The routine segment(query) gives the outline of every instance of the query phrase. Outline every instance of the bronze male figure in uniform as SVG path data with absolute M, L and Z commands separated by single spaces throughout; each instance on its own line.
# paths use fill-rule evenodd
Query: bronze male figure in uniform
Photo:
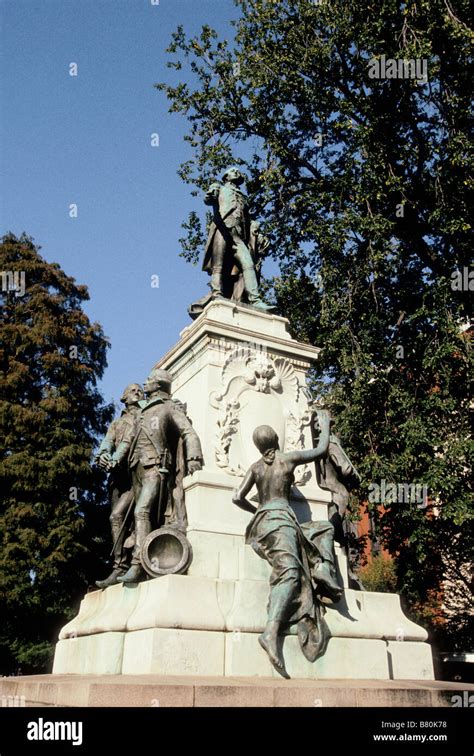
M 185 462 L 187 474 L 192 474 L 202 468 L 203 458 L 199 437 L 187 417 L 178 404 L 171 400 L 171 376 L 167 371 L 156 369 L 151 372 L 144 385 L 147 401 L 137 415 L 136 432 L 133 440 L 129 447 L 129 462 L 135 499 L 135 544 L 130 568 L 126 574 L 117 578 L 120 583 L 133 583 L 141 581 L 145 576 L 140 559 L 143 544 L 152 527 L 152 520 L 158 528 L 162 524 L 169 492 L 167 482 L 179 438 L 183 440 Z
M 204 255 L 203 269 L 211 274 L 211 298 L 227 297 L 231 298 L 236 275 L 240 273 L 243 283 L 242 299 L 255 308 L 266 312 L 274 309 L 262 300 L 259 293 L 256 266 L 256 261 L 252 255 L 251 246 L 259 230 L 256 223 L 252 229 L 247 198 L 240 188 L 245 179 L 238 167 L 229 167 L 224 174 L 222 184 L 215 182 L 209 188 L 205 196 L 205 203 L 213 208 L 213 221 L 210 227 Z M 262 239 L 261 235 L 257 238 Z
M 139 410 L 139 402 L 144 399 L 144 393 L 141 385 L 132 382 L 125 389 L 120 400 L 125 404 L 125 408 L 122 412 L 121 416 L 112 422 L 99 448 L 96 458 L 98 466 L 109 472 L 108 488 L 111 505 L 110 523 L 111 527 L 113 548 L 113 568 L 111 573 L 106 579 L 95 582 L 99 588 L 104 588 L 117 583 L 117 579 L 127 571 L 128 567 L 124 546 L 125 534 L 125 518 L 132 505 L 133 497 L 132 485 L 126 459 L 130 443 L 135 433 L 135 421 L 136 415 Z

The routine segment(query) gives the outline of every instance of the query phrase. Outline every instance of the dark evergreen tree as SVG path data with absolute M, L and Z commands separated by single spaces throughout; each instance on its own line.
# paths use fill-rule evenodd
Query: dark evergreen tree
M 90 467 L 92 449 L 111 418 L 112 408 L 105 405 L 96 385 L 105 368 L 108 343 L 99 324 L 91 323 L 81 307 L 89 297 L 86 287 L 78 285 L 62 271 L 58 263 L 47 263 L 29 237 L 6 234 L 0 243 L 0 268 L 2 279 L 0 336 L 2 377 L 0 399 L 0 491 L 0 673 L 7 674 L 20 668 L 25 672 L 48 670 L 57 632 L 74 611 L 91 578 L 98 574 L 108 532 L 103 475 Z

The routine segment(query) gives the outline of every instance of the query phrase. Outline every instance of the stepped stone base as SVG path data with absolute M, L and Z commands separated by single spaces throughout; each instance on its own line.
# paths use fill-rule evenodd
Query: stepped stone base
M 22 677 L 0 678 L 0 698 L 4 705 L 98 707 L 447 707 L 453 706 L 452 697 L 467 689 L 474 692 L 474 684 L 435 681 L 377 681 L 371 680 L 315 681 L 249 677 L 231 678 L 213 677 L 137 675 L 113 675 L 107 676 L 81 675 L 37 675 Z
M 54 674 L 136 674 L 279 677 L 258 642 L 258 635 L 265 628 L 269 588 L 268 579 L 247 579 L 247 574 L 262 578 L 255 568 L 268 567 L 245 545 L 240 550 L 241 579 L 224 579 L 185 575 L 162 576 L 133 586 L 118 585 L 86 594 L 77 616 L 62 629 L 56 649 L 53 670 Z M 356 591 L 346 588 L 340 601 L 326 609 L 325 618 L 332 636 L 325 654 L 310 664 L 302 654 L 294 628 L 281 639 L 287 671 L 291 677 L 303 679 L 408 679 L 433 680 L 432 650 L 426 642 L 426 632 L 402 614 L 398 595 Z
M 279 674 L 273 669 L 266 654 L 260 646 L 255 633 L 236 632 L 230 633 L 211 631 L 162 628 L 151 628 L 125 633 L 104 633 L 62 640 L 57 644 L 53 672 L 57 674 L 73 673 L 78 674 L 124 675 L 143 674 L 242 677 L 252 676 L 281 678 Z M 302 656 L 297 637 L 289 635 L 282 639 L 286 669 L 291 678 L 319 680 L 334 679 L 371 679 L 375 680 L 406 679 L 433 680 L 432 650 L 426 643 L 405 641 L 401 642 L 358 638 L 331 638 L 325 654 L 311 664 Z

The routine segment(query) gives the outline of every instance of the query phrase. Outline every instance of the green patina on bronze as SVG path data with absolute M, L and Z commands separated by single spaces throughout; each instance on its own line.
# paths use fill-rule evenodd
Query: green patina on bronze
M 247 472 L 242 483 L 233 496 L 233 503 L 254 515 L 246 530 L 246 542 L 251 545 L 257 554 L 272 565 L 267 624 L 259 639 L 277 672 L 288 677 L 284 663 L 280 633 L 295 623 L 302 651 L 309 661 L 313 661 L 325 651 L 329 637 L 329 630 L 324 619 L 322 602 L 338 601 L 343 589 L 337 584 L 334 549 L 334 526 L 328 521 L 316 521 L 300 524 L 290 506 L 291 487 L 294 481 L 294 470 L 298 465 L 322 459 L 327 453 L 329 442 L 329 414 L 323 410 L 317 411 L 321 433 L 318 445 L 313 449 L 282 453 L 279 448 L 278 436 L 270 426 L 260 426 L 254 431 L 253 439 L 262 456 Z M 257 509 L 245 498 L 255 484 L 260 502 Z
M 117 504 L 112 503 L 111 515 L 114 561 L 112 573 L 103 581 L 96 581 L 101 588 L 118 583 L 136 583 L 146 578 L 141 559 L 144 542 L 152 530 L 166 525 L 185 534 L 187 522 L 182 482 L 185 475 L 201 470 L 203 458 L 200 440 L 187 415 L 185 406 L 171 398 L 172 377 L 166 370 L 153 369 L 146 381 L 140 396 L 137 391 L 124 393 L 123 401 L 134 402 L 111 427 L 99 450 L 98 464 L 111 472 L 112 485 L 117 487 L 116 476 L 125 481 L 116 496 Z M 129 566 L 124 551 L 126 521 L 131 518 L 133 508 L 131 544 L 133 549 Z
M 247 304 L 254 308 L 266 312 L 274 309 L 263 301 L 259 292 L 259 280 L 262 258 L 268 246 L 268 242 L 260 232 L 258 222 L 250 218 L 247 196 L 239 189 L 245 179 L 238 167 L 233 166 L 227 169 L 222 178 L 222 183 L 213 182 L 206 193 L 204 203 L 213 208 L 213 220 L 209 228 L 202 269 L 211 275 L 210 293 L 190 306 L 189 315 L 195 319 L 212 299 L 226 298 Z

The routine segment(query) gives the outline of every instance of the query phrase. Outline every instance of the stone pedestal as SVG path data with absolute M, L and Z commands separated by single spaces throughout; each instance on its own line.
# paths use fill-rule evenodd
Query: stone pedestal
M 62 629 L 55 653 L 54 674 L 140 674 L 278 677 L 256 639 L 265 626 L 270 567 L 244 543 L 244 532 L 250 516 L 231 503 L 232 494 L 249 465 L 259 457 L 251 439 L 254 428 L 261 423 L 274 426 L 284 451 L 313 446 L 305 375 L 318 356 L 319 349 L 292 339 L 285 318 L 260 313 L 226 300 L 212 302 L 197 320 L 181 332 L 179 342 L 155 365 L 173 374 L 173 396 L 187 405 L 187 412 L 202 442 L 205 468 L 184 481 L 189 536 L 194 556 L 187 575 L 167 575 L 132 586 L 119 585 L 86 594 L 77 617 Z M 348 587 L 346 557 L 336 548 L 339 579 L 346 589 L 338 604 L 327 608 L 326 619 L 332 634 L 326 654 L 311 665 L 301 653 L 296 636 L 291 633 L 282 639 L 287 670 L 292 677 L 305 679 L 433 679 L 433 666 L 426 632 L 403 616 L 398 595 L 352 591 Z M 314 465 L 297 468 L 291 503 L 299 522 L 326 519 L 330 494 L 317 486 Z

